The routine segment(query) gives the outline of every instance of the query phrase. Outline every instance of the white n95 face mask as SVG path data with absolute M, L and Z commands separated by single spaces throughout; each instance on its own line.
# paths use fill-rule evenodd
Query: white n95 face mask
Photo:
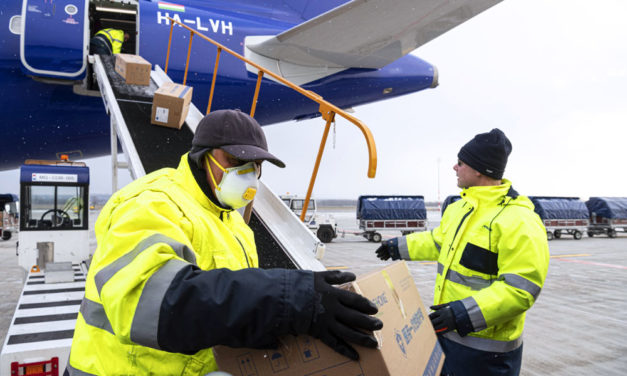
M 215 187 L 215 193 L 216 197 L 222 206 L 229 207 L 235 210 L 245 206 L 252 201 L 256 194 L 258 187 L 258 168 L 255 162 L 250 162 L 238 167 L 225 168 L 220 165 L 210 153 L 205 156 L 210 175 Z M 217 184 L 209 165 L 209 158 L 219 168 L 224 172 L 220 184 Z

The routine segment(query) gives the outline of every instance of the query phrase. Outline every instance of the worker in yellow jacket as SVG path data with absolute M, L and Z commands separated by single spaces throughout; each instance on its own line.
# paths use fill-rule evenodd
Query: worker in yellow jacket
M 378 311 L 365 297 L 332 286 L 356 279 L 352 273 L 278 269 L 258 270 L 258 260 L 253 233 L 236 210 L 250 203 L 255 194 L 263 160 L 284 168 L 284 163 L 270 153 L 262 129 L 254 119 L 239 111 L 222 110 L 211 113 L 201 120 L 193 138 L 191 151 L 183 155 L 177 169 L 164 168 L 138 179 L 114 194 L 101 211 L 95 229 L 98 247 L 94 254 L 87 277 L 85 294 L 77 320 L 67 371 L 69 375 L 142 375 L 146 374 L 181 375 L 203 375 L 218 369 L 211 349 L 215 344 L 236 347 L 267 348 L 276 346 L 278 337 L 288 334 L 307 334 L 320 339 L 335 350 L 353 360 L 359 357 L 349 342 L 376 348 L 377 340 L 365 332 L 382 328 L 381 321 L 371 316 Z
M 123 45 L 123 43 L 128 41 L 130 37 L 128 33 L 122 30 L 110 28 L 106 28 L 97 32 L 90 40 L 90 55 L 108 55 L 117 54 L 121 52 Z
M 437 260 L 437 272 L 431 320 L 446 356 L 442 375 L 519 375 L 522 356 L 522 335 L 526 312 L 538 298 L 547 274 L 549 255 L 546 231 L 530 200 L 513 189 L 510 181 L 502 178 L 512 145 L 502 131 L 495 129 L 488 133 L 479 134 L 461 148 L 455 169 L 461 191 L 461 199 L 449 205 L 444 211 L 440 225 L 429 232 L 415 233 L 386 241 L 376 252 L 380 259 Z

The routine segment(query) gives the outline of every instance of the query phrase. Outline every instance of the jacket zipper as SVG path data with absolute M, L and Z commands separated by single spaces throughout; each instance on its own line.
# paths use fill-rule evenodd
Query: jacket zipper
M 239 240 L 237 236 L 234 235 L 235 238 L 238 242 L 242 248 L 247 264 L 248 268 L 250 268 L 250 263 L 249 263 L 247 254 L 243 245 L 240 240 Z
M 248 258 L 247 252 L 246 252 L 245 248 L 242 243 L 239 239 L 234 233 L 233 235 L 234 237 L 237 241 L 241 247 L 244 254 L 245 259 L 247 264 L 247 267 L 250 268 L 250 264 Z M 220 218 L 224 223 L 224 214 L 226 213 L 228 218 L 226 219 L 230 219 L 230 215 L 226 212 L 225 211 L 221 211 L 220 214 Z
M 457 235 L 459 230 L 467 217 L 474 211 L 474 207 L 464 215 L 457 228 L 455 233 L 448 250 L 447 253 L 447 257 L 452 248 Z

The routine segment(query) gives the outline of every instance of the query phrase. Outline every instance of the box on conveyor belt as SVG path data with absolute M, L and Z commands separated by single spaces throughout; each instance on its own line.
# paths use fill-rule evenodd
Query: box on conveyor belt
M 376 316 L 384 322 L 383 329 L 374 333 L 379 342 L 379 348 L 373 349 L 353 345 L 360 355 L 360 361 L 353 361 L 337 353 L 318 340 L 304 335 L 282 337 L 278 349 L 262 350 L 217 346 L 213 349 L 219 369 L 234 375 L 259 376 L 269 375 L 276 376 L 288 375 L 335 376 L 378 376 L 439 375 L 444 361 L 444 355 L 435 335 L 434 330 L 414 282 L 404 261 L 399 261 L 387 267 L 360 277 L 346 287 L 370 299 L 380 310 Z
M 115 71 L 125 78 L 127 84 L 142 85 L 146 86 L 150 84 L 150 78 L 151 64 L 140 56 L 139 55 L 123 54 L 116 54 Z
M 184 85 L 166 82 L 159 89 L 155 91 L 152 107 L 151 123 L 157 125 L 180 129 L 187 116 L 192 96 L 193 88 Z

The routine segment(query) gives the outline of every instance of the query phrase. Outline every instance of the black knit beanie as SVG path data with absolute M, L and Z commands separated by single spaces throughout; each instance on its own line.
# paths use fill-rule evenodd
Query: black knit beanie
M 495 128 L 488 133 L 477 134 L 475 137 L 462 147 L 458 154 L 458 159 L 482 174 L 497 180 L 502 178 L 507 162 L 508 157 L 512 150 L 512 146 L 509 140 L 500 129 Z

